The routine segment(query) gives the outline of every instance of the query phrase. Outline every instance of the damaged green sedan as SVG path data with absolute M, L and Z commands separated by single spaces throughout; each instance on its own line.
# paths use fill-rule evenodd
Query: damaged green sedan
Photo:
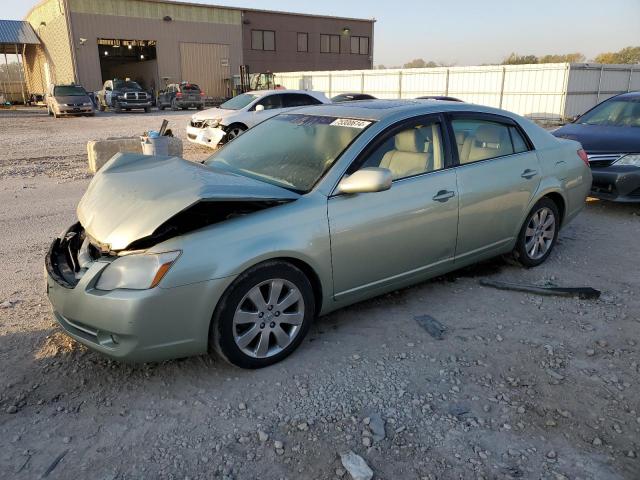
M 541 264 L 551 253 L 560 229 L 580 213 L 591 185 L 591 174 L 579 143 L 557 139 L 529 121 L 509 112 L 461 103 L 409 101 L 365 101 L 348 104 L 306 107 L 267 120 L 223 147 L 201 165 L 178 158 L 117 154 L 94 178 L 78 207 L 78 221 L 53 242 L 46 258 L 47 289 L 56 319 L 67 334 L 90 348 L 117 359 L 129 361 L 154 361 L 213 352 L 242 368 L 260 368 L 282 360 L 300 346 L 314 318 L 344 306 L 457 269 L 475 262 L 510 252 L 527 268 Z

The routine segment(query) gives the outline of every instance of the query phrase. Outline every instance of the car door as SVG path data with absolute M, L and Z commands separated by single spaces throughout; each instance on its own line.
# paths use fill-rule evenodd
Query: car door
M 460 212 L 456 253 L 456 262 L 463 263 L 489 257 L 502 252 L 511 245 L 518 233 L 531 201 L 541 181 L 539 161 L 532 144 L 522 129 L 510 118 L 491 114 L 457 113 L 448 115 L 452 135 L 456 140 L 457 172 Z
M 452 166 L 447 132 L 441 116 L 425 116 L 400 122 L 375 138 L 347 171 L 347 176 L 364 167 L 381 167 L 390 169 L 394 178 L 391 189 L 381 192 L 349 195 L 335 194 L 328 199 L 328 213 L 331 237 L 332 266 L 334 275 L 334 293 L 336 300 L 354 300 L 424 278 L 453 262 L 457 234 L 458 202 L 455 170 Z

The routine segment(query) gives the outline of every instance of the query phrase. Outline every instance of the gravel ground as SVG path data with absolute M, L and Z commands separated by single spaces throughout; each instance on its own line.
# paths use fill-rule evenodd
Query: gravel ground
M 640 207 L 593 202 L 561 235 L 557 249 L 544 266 L 526 271 L 501 258 L 351 307 L 319 319 L 298 352 L 282 363 L 262 371 L 241 371 L 208 356 L 136 367 L 109 361 L 66 338 L 54 322 L 44 293 L 43 258 L 50 240 L 74 220 L 74 209 L 88 182 L 85 143 L 91 139 L 141 133 L 168 118 L 175 133 L 182 136 L 189 112 L 107 115 L 90 118 L 52 120 L 38 110 L 0 111 L 0 259 L 0 478 L 183 479 L 350 479 L 339 455 L 351 450 L 364 459 L 378 479 L 522 478 L 565 479 L 640 479 Z M 599 300 L 569 299 L 495 290 L 478 285 L 482 278 L 543 285 L 592 286 L 604 292 Z M 427 314 L 448 328 L 442 340 L 432 338 L 413 317 Z M 208 151 L 186 144 L 185 157 L 193 160 L 206 158 Z

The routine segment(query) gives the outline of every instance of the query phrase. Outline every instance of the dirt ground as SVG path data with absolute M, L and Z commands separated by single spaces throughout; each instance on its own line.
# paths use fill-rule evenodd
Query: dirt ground
M 261 371 L 243 371 L 207 357 L 136 366 L 112 362 L 66 338 L 55 324 L 44 292 L 43 259 L 51 239 L 75 220 L 75 207 L 90 179 L 86 171 L 86 142 L 91 139 L 131 134 L 158 127 L 165 116 L 180 137 L 191 113 L 105 114 L 92 118 L 53 120 L 38 110 L 0 112 L 0 447 L 0 479 L 323 479 L 348 478 L 338 455 L 351 449 L 365 460 L 379 479 L 539 478 L 546 479 L 639 479 L 640 471 L 640 207 L 594 202 L 561 233 L 558 247 L 545 265 L 527 271 L 500 258 L 411 288 L 356 305 L 319 319 L 301 348 L 285 362 Z M 600 300 L 551 297 L 489 289 L 478 284 L 482 278 L 543 285 L 590 286 L 603 291 Z M 432 338 L 413 317 L 427 314 L 448 328 L 442 341 Z M 208 151 L 187 144 L 185 158 L 204 159 Z

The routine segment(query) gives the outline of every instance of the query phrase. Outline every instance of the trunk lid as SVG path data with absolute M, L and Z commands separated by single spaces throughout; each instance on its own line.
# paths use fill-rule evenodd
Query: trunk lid
M 225 202 L 290 201 L 300 198 L 299 194 L 286 189 L 253 179 L 188 161 L 177 157 L 159 157 L 120 153 L 115 156 L 95 175 L 77 208 L 78 219 L 89 236 L 104 247 L 114 251 L 124 250 L 134 242 L 153 235 L 156 230 L 173 217 L 197 204 L 204 202 Z

